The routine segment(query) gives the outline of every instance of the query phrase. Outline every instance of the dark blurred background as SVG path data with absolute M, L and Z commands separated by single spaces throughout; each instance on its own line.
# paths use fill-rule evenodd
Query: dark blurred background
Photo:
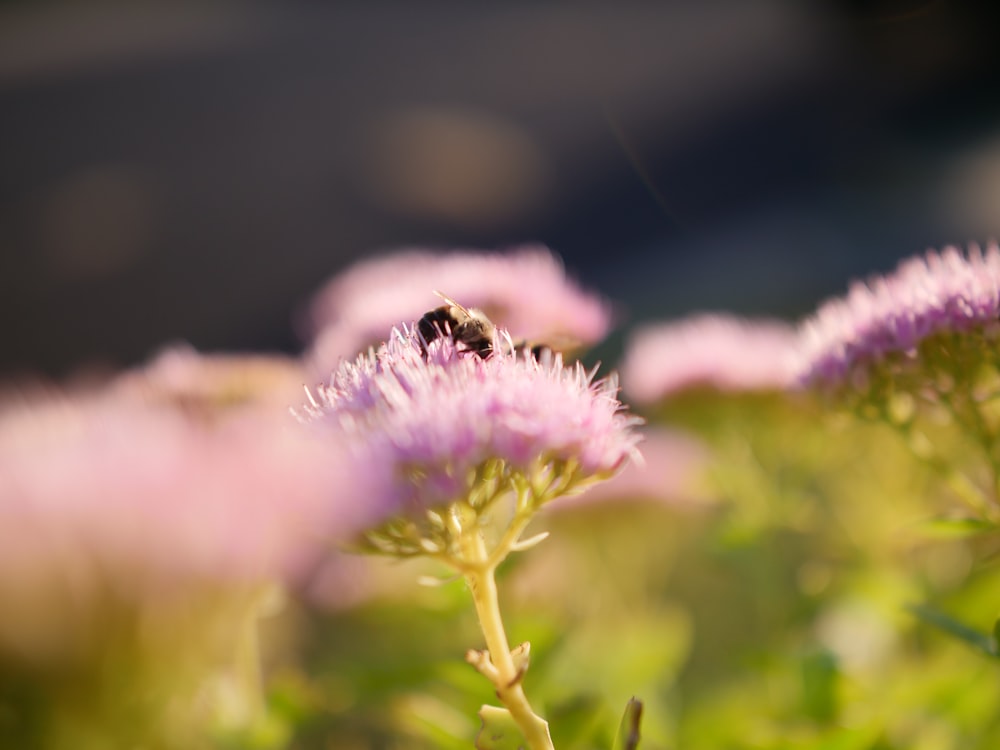
M 327 277 L 359 257 L 398 246 L 495 248 L 531 239 L 550 244 L 580 280 L 621 302 L 633 321 L 708 309 L 798 316 L 857 277 L 930 247 L 1000 235 L 1000 56 L 996 52 L 997 15 L 951 2 L 810 2 L 779 0 L 647 4 L 265 3 L 163 2 L 5 2 L 0 11 L 0 375 L 44 373 L 60 377 L 81 367 L 129 365 L 166 343 L 183 339 L 202 349 L 299 350 L 293 313 Z

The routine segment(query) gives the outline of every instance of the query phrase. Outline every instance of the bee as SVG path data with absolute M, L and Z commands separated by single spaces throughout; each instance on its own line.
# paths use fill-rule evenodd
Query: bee
M 462 350 L 475 352 L 481 359 L 486 359 L 493 354 L 496 326 L 481 310 L 465 307 L 438 291 L 434 292 L 447 303 L 425 313 L 418 322 L 417 327 L 420 337 L 422 353 L 426 356 L 426 345 L 443 335 L 449 335 Z M 546 344 L 522 342 L 513 345 L 513 350 L 524 355 L 539 360 L 544 356 L 551 356 L 551 350 Z
M 443 335 L 450 335 L 457 346 L 476 353 L 482 359 L 488 358 L 493 352 L 493 342 L 496 328 L 492 321 L 480 310 L 466 308 L 440 292 L 435 291 L 436 295 L 442 298 L 446 304 L 429 311 L 421 317 L 418 323 L 422 351 L 426 356 L 426 345 Z

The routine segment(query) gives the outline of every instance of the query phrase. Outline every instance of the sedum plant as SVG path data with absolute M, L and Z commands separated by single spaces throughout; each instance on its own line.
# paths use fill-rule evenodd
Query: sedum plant
M 529 663 L 529 643 L 511 648 L 499 609 L 496 570 L 510 554 L 527 549 L 546 537 L 544 533 L 525 538 L 526 529 L 543 505 L 614 475 L 636 452 L 638 419 L 629 415 L 618 400 L 615 376 L 598 380 L 578 363 L 568 367 L 559 355 L 545 354 L 538 359 L 515 351 L 506 334 L 497 332 L 491 357 L 480 358 L 445 335 L 427 344 L 413 329 L 395 330 L 386 344 L 338 367 L 327 386 L 321 386 L 301 414 L 351 443 L 358 454 L 380 465 L 394 480 L 383 495 L 363 499 L 381 515 L 359 538 L 359 546 L 366 551 L 400 558 L 429 557 L 444 564 L 467 582 L 487 648 L 468 652 L 465 659 L 492 683 L 502 707 L 483 707 L 481 714 L 489 735 L 511 722 L 532 750 L 553 748 L 548 725 L 527 700 L 523 682 Z
M 984 251 L 974 244 L 966 254 L 953 247 L 903 261 L 893 273 L 853 285 L 845 297 L 828 301 L 802 324 L 797 378 L 805 386 L 826 392 L 832 403 L 868 419 L 883 421 L 899 431 L 917 456 L 942 474 L 979 520 L 995 526 L 1000 520 L 1000 361 L 996 350 L 1000 332 L 1000 249 L 994 242 Z

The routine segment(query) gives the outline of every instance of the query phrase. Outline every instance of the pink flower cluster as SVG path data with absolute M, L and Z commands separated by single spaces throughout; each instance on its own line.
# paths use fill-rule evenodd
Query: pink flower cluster
M 192 419 L 177 410 L 145 406 L 139 400 L 108 394 L 85 399 L 57 400 L 10 409 L 0 416 L 0 593 L 22 581 L 43 578 L 108 585 L 120 592 L 145 597 L 165 587 L 250 583 L 294 577 L 332 539 L 346 537 L 365 522 L 365 506 L 337 496 L 364 484 L 365 474 L 358 476 L 337 450 L 305 433 L 286 414 L 251 412 L 213 423 Z
M 796 338 L 794 327 L 776 320 L 747 320 L 723 314 L 703 314 L 671 323 L 654 325 L 640 329 L 629 342 L 622 368 L 622 379 L 625 391 L 631 399 L 640 404 L 654 403 L 695 387 L 706 387 L 732 392 L 784 389 L 790 382 L 794 362 Z
M 996 325 L 1000 314 L 1000 249 L 994 241 L 984 252 L 977 245 L 971 245 L 966 255 L 954 246 L 903 261 L 892 274 L 853 284 L 846 297 L 829 301 L 820 307 L 814 316 L 804 322 L 800 331 L 798 377 L 803 384 L 834 384 L 842 382 L 858 367 L 865 367 L 894 354 L 913 355 L 921 341 L 942 331 L 963 332 Z
M 137 369 L 127 371 L 113 380 L 112 387 L 121 394 L 153 404 L 174 406 L 191 411 L 213 412 L 244 408 L 269 407 L 282 412 L 299 396 L 304 378 L 300 362 L 296 359 L 277 355 L 255 354 L 203 354 L 186 345 L 173 345 L 164 349 L 148 363 Z
M 635 418 L 627 414 L 618 400 L 616 378 L 597 380 L 579 365 L 565 366 L 560 356 L 543 356 L 541 361 L 496 347 L 487 360 L 458 349 L 448 336 L 434 341 L 423 356 L 418 333 L 397 329 L 383 346 L 339 367 L 328 385 L 318 388 L 318 399 L 304 409 L 308 417 L 334 426 L 339 433 L 378 452 L 405 489 L 396 500 L 396 512 L 414 510 L 461 499 L 468 493 L 469 475 L 489 459 L 500 459 L 513 468 L 529 471 L 540 461 L 572 461 L 584 475 L 604 475 L 616 471 L 636 450 Z
M 498 326 L 508 329 L 515 338 L 542 341 L 560 350 L 591 344 L 607 335 L 611 317 L 608 305 L 595 294 L 584 292 L 567 277 L 560 260 L 545 248 L 537 245 L 517 248 L 504 253 L 458 252 L 436 254 L 424 251 L 406 251 L 359 263 L 331 280 L 316 296 L 309 309 L 306 324 L 313 337 L 311 360 L 329 372 L 341 358 L 350 358 L 371 345 L 384 341 L 387 331 L 400 321 L 414 321 L 427 311 L 444 303 L 432 293 L 437 289 L 469 307 L 483 310 Z

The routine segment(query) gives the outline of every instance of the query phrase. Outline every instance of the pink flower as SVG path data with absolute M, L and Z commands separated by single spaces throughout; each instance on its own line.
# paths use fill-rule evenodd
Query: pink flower
M 300 395 L 304 377 L 301 365 L 298 361 L 283 356 L 259 354 L 202 354 L 189 346 L 181 344 L 169 346 L 147 363 L 116 378 L 112 386 L 123 394 L 136 397 L 151 404 L 167 405 L 204 414 L 221 412 L 235 408 L 269 406 L 283 413 Z
M 285 414 L 247 413 L 218 424 L 190 419 L 176 411 L 146 407 L 132 399 L 103 396 L 85 400 L 52 401 L 0 414 L 0 592 L 19 577 L 47 570 L 54 576 L 81 581 L 91 575 L 129 596 L 146 596 L 164 587 L 242 584 L 285 578 L 299 574 L 331 539 L 347 537 L 367 521 L 365 506 L 342 496 L 377 473 L 357 475 L 336 450 L 310 436 Z
M 866 283 L 854 282 L 845 297 L 828 301 L 810 318 L 803 323 L 800 331 L 798 377 L 803 384 L 836 384 L 892 355 L 913 356 L 923 340 L 942 332 L 966 332 L 995 327 L 1000 313 L 1000 250 L 995 242 L 989 245 L 985 253 L 972 244 L 966 254 L 953 247 L 903 261 L 892 274 L 873 278 Z
M 692 435 L 661 428 L 649 427 L 642 431 L 642 460 L 632 461 L 611 479 L 586 489 L 579 497 L 554 501 L 551 506 L 552 511 L 567 509 L 570 504 L 584 503 L 593 504 L 626 500 L 653 501 L 671 505 L 680 505 L 707 502 L 710 498 L 706 477 L 711 458 L 709 447 Z
M 504 483 L 513 471 L 541 484 L 556 481 L 562 470 L 573 477 L 573 483 L 613 473 L 635 452 L 637 437 L 633 427 L 637 421 L 622 410 L 614 376 L 597 381 L 579 365 L 565 366 L 560 355 L 542 357 L 540 361 L 496 348 L 487 360 L 459 350 L 447 336 L 430 343 L 425 360 L 416 332 L 395 330 L 387 343 L 352 362 L 344 362 L 305 410 L 308 417 L 333 426 L 335 431 L 386 456 L 386 467 L 399 481 L 400 493 L 394 500 L 396 508 L 385 516 L 408 514 L 468 498 L 490 465 Z
M 639 329 L 628 343 L 622 369 L 623 390 L 637 403 L 650 404 L 673 396 L 687 389 L 705 387 L 728 391 L 781 390 L 789 384 L 793 364 L 795 333 L 791 326 L 776 320 L 747 320 L 722 314 L 702 314 L 673 323 L 654 325 Z
M 610 307 L 596 295 L 584 292 L 567 277 L 560 260 L 543 246 L 520 247 L 505 253 L 454 252 L 441 255 L 423 251 L 406 251 L 359 263 L 333 279 L 318 293 L 309 308 L 307 326 L 314 338 L 311 359 L 328 371 L 343 357 L 351 358 L 364 349 L 383 340 L 385 332 L 400 321 L 413 321 L 443 302 L 432 293 L 437 289 L 469 307 L 482 309 L 494 323 L 509 330 L 515 338 L 544 342 L 560 350 L 591 344 L 606 336 L 610 325 Z

